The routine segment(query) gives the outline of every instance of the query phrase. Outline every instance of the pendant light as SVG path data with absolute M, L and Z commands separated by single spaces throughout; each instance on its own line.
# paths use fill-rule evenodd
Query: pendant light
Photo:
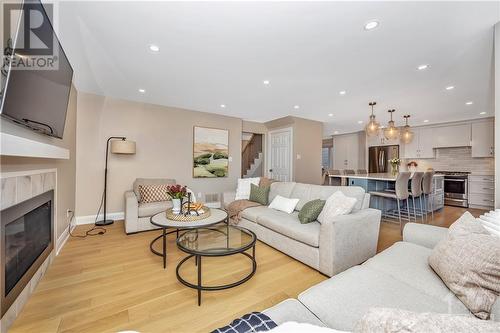
M 408 118 L 410 118 L 410 115 L 404 115 L 405 121 L 406 123 L 402 130 L 401 137 L 402 141 L 407 144 L 411 142 L 413 138 L 414 134 L 411 130 L 409 125 L 408 124 Z
M 369 105 L 371 108 L 371 114 L 369 119 L 370 119 L 369 123 L 366 125 L 365 130 L 368 136 L 374 136 L 378 135 L 378 133 L 380 125 L 376 120 L 376 118 L 374 114 L 374 107 L 376 104 L 376 102 L 370 102 Z
M 384 135 L 387 140 L 391 140 L 396 139 L 399 137 L 399 130 L 395 125 L 394 121 L 393 120 L 393 114 L 395 111 L 395 109 L 391 109 L 393 110 L 388 110 L 388 111 L 390 115 L 390 122 L 389 120 L 388 125 L 384 130 Z

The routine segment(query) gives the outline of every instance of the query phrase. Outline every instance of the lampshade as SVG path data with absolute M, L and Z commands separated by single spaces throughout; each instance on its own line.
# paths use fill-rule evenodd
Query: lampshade
M 115 154 L 135 154 L 136 152 L 136 143 L 135 141 L 123 140 L 112 140 L 111 143 L 111 152 Z
M 413 139 L 414 134 L 411 130 L 410 126 L 408 124 L 408 118 L 410 118 L 410 115 L 404 115 L 403 117 L 405 118 L 406 124 L 403 128 L 401 132 L 401 140 L 405 143 L 410 143 Z
M 385 138 L 389 140 L 396 139 L 399 137 L 399 129 L 396 127 L 394 122 L 392 118 L 392 115 L 395 110 L 394 109 L 392 110 L 388 110 L 388 111 L 390 114 L 390 120 L 388 123 L 387 129 L 386 127 L 384 130 L 384 134 Z
M 370 119 L 368 123 L 365 127 L 365 132 L 366 132 L 368 136 L 373 136 L 378 135 L 378 133 L 380 125 L 376 120 L 376 118 L 374 114 L 374 107 L 376 104 L 376 102 L 370 102 L 369 105 L 371 107 L 371 111 L 372 111 L 369 119 Z

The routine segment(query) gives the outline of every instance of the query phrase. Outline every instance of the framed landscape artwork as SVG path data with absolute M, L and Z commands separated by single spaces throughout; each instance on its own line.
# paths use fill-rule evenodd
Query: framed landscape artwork
M 228 177 L 228 154 L 229 134 L 228 130 L 195 126 L 193 134 L 193 178 L 211 178 Z

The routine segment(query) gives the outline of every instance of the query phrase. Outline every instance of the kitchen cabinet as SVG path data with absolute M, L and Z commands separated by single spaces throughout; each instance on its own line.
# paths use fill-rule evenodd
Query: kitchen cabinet
M 467 124 L 451 125 L 445 126 L 433 127 L 433 148 L 439 148 L 458 147 L 471 146 L 471 123 Z
M 358 169 L 359 157 L 359 148 L 360 142 L 358 133 L 353 134 L 339 135 L 333 137 L 333 169 L 351 169 L 355 170 Z
M 383 133 L 383 129 L 381 129 L 378 134 L 379 135 L 373 136 L 366 136 L 366 140 L 368 148 L 369 147 L 373 146 L 388 145 L 397 145 L 401 144 L 399 138 L 389 140 L 385 138 L 384 134 Z
M 494 157 L 494 121 L 488 121 L 484 122 L 473 123 L 471 132 L 472 136 L 472 157 Z
M 434 130 L 431 128 L 421 127 L 423 128 L 413 128 L 412 130 L 414 134 L 413 140 L 410 143 L 404 144 L 403 154 L 403 158 L 407 159 L 418 158 L 434 158 L 434 153 L 433 149 L 434 145 L 434 140 L 433 136 Z
M 494 201 L 495 183 L 494 176 L 490 175 L 470 175 L 469 178 L 468 202 L 470 208 L 492 209 L 494 206 Z

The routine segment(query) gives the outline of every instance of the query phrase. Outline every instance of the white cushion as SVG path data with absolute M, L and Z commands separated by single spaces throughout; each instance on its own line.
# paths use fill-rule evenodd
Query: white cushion
M 269 208 L 275 209 L 290 214 L 293 212 L 296 206 L 299 201 L 299 199 L 292 199 L 283 197 L 279 195 L 277 195 L 273 200 L 269 206 Z
M 236 193 L 235 200 L 248 200 L 250 195 L 251 185 L 252 184 L 258 186 L 260 182 L 260 177 L 256 177 L 254 178 L 248 178 L 238 179 L 238 183 Z
M 330 196 L 327 200 L 320 214 L 317 219 L 321 223 L 326 223 L 336 216 L 341 215 L 345 215 L 351 213 L 356 203 L 357 199 L 345 196 L 341 191 L 337 191 Z
M 500 214 L 496 214 L 496 212 L 491 212 L 480 216 L 478 220 L 487 231 L 491 234 L 496 236 L 500 236 Z

